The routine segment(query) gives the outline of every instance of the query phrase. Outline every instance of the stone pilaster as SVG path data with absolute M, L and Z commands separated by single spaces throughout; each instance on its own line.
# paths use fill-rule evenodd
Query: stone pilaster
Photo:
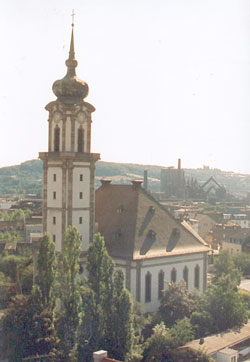
M 47 230 L 47 194 L 48 170 L 48 164 L 47 160 L 43 160 L 43 232 L 46 232 Z
M 67 226 L 72 225 L 72 215 L 73 197 L 73 163 L 70 159 L 70 161 L 68 161 L 68 209 L 68 217 Z
M 62 228 L 61 239 L 63 243 L 65 233 L 66 231 L 66 209 L 67 205 L 66 204 L 67 200 L 65 199 L 67 198 L 66 191 L 67 173 L 67 161 L 64 161 L 62 167 Z
M 90 212 L 89 219 L 89 238 L 90 238 L 89 242 L 93 241 L 94 234 L 95 220 L 95 190 L 94 186 L 95 168 L 95 163 L 92 161 L 90 165 L 90 203 L 89 208 Z

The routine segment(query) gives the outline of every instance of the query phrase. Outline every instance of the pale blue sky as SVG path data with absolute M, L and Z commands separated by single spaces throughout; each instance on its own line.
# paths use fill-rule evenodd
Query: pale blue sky
M 43 109 L 47 103 L 55 99 L 51 89 L 52 83 L 65 75 L 66 68 L 64 63 L 68 55 L 70 37 L 71 11 L 75 8 L 75 49 L 78 62 L 77 75 L 89 84 L 90 92 L 86 100 L 97 108 L 93 115 L 92 134 L 92 152 L 100 152 L 103 160 L 107 161 L 152 164 L 168 166 L 177 164 L 177 158 L 181 157 L 183 167 L 200 167 L 204 164 L 227 170 L 250 173 L 250 0 L 49 0 L 5 0 L 0 3 L 1 56 L 0 61 L 0 119 L 1 125 L 0 166 L 15 164 L 37 157 L 39 151 L 47 151 L 47 112 Z

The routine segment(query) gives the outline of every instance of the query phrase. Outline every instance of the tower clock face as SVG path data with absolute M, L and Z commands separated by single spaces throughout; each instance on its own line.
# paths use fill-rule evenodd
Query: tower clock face
M 55 123 L 59 123 L 62 118 L 61 114 L 59 112 L 55 112 L 53 115 L 53 120 Z
M 80 111 L 77 115 L 77 123 L 78 121 L 81 125 L 82 124 L 86 121 L 87 117 L 87 112 L 85 111 L 81 112 Z

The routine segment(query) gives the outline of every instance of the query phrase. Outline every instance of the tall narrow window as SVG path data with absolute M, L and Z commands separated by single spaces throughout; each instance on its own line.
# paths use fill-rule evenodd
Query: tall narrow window
M 187 289 L 188 289 L 188 269 L 186 265 L 183 270 L 183 280 L 185 281 Z
M 56 197 L 56 192 L 54 190 L 53 194 L 53 198 L 55 201 Z
M 83 192 L 80 192 L 79 194 L 79 198 L 82 199 L 83 199 Z
M 56 218 L 57 217 L 53 216 L 53 223 L 55 226 L 56 222 Z
M 82 217 L 79 217 L 79 224 L 82 224 Z
M 78 130 L 78 152 L 82 152 L 80 153 L 84 152 L 84 131 L 82 127 L 81 126 Z
M 56 174 L 53 174 L 53 181 L 56 181 Z
M 59 152 L 60 148 L 60 129 L 57 125 L 54 130 L 54 150 L 55 152 Z
M 56 242 L 56 235 L 54 233 L 53 238 L 53 242 Z
M 200 283 L 200 269 L 199 265 L 196 265 L 195 270 L 195 277 L 194 284 L 195 288 L 199 289 Z
M 174 283 L 176 282 L 177 276 L 177 272 L 175 268 L 173 268 L 171 272 L 171 282 Z
M 83 181 L 83 174 L 80 174 L 80 181 Z
M 150 272 L 147 272 L 146 276 L 145 277 L 145 302 L 151 302 L 151 277 L 152 277 Z
M 160 300 L 163 296 L 164 284 L 164 272 L 161 270 L 158 275 L 158 297 Z

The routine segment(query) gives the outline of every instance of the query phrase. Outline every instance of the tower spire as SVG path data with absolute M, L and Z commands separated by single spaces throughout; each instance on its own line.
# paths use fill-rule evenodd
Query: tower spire
M 69 57 L 65 63 L 68 69 L 67 72 L 66 77 L 69 77 L 71 78 L 77 75 L 76 74 L 75 68 L 77 67 L 78 63 L 76 59 L 75 60 L 74 42 L 74 18 L 75 14 L 73 9 L 72 12 L 72 22 L 71 27 L 72 25 L 71 38 L 70 46 Z
M 81 102 L 88 94 L 88 84 L 85 82 L 77 78 L 76 73 L 76 68 L 78 64 L 77 60 L 75 59 L 74 40 L 74 18 L 75 14 L 73 9 L 72 14 L 72 25 L 70 46 L 68 58 L 65 63 L 67 68 L 67 72 L 64 78 L 60 80 L 55 81 L 52 87 L 54 93 L 59 101 L 65 104 L 73 104 Z
M 69 55 L 69 59 L 75 59 L 74 44 L 74 18 L 75 14 L 73 9 L 72 11 L 72 15 L 71 13 L 72 18 L 72 22 L 71 27 L 72 25 L 71 39 L 70 48 Z

